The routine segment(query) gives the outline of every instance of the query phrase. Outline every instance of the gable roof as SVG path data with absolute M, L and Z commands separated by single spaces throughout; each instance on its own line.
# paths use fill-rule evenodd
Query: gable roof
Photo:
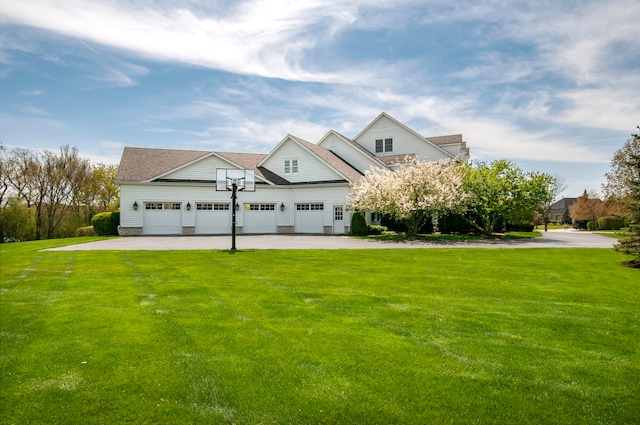
M 162 149 L 143 148 L 125 147 L 122 156 L 116 177 L 116 181 L 127 181 L 136 182 L 147 181 L 173 170 L 179 167 L 210 155 L 210 152 L 202 151 L 184 150 Z
M 290 136 L 309 150 L 343 176 L 350 182 L 356 182 L 364 175 L 356 169 L 348 164 L 334 153 L 327 149 L 305 140 L 294 136 Z
M 257 165 L 267 154 L 235 153 L 204 151 L 144 148 L 125 147 L 116 176 L 116 182 L 141 182 L 154 180 L 183 167 L 210 156 L 216 156 L 241 168 L 254 170 L 255 176 L 270 183 L 271 181 L 262 170 L 257 168 Z
M 354 148 L 363 155 L 367 157 L 367 159 L 376 163 L 380 166 L 384 166 L 384 163 L 375 155 L 369 151 L 361 145 L 355 142 L 353 139 L 349 138 L 334 130 L 330 130 L 316 145 L 321 145 L 330 135 L 334 135 L 346 143 Z
M 377 117 L 370 123 L 361 131 L 354 138 L 355 141 L 362 135 L 366 132 L 378 121 L 383 118 L 387 118 L 400 127 L 414 135 L 418 138 L 432 145 L 436 149 L 440 151 L 447 156 L 453 158 L 452 154 L 443 149 L 437 144 L 426 138 L 396 119 L 389 115 L 385 112 L 381 112 L 379 116 Z M 447 135 L 442 137 L 448 137 Z
M 288 134 L 269 154 L 223 152 L 125 147 L 122 156 L 116 177 L 116 182 L 149 182 L 163 177 L 209 157 L 216 157 L 238 168 L 253 170 L 257 179 L 272 185 L 288 185 L 294 184 L 264 166 L 268 158 L 275 154 L 283 144 L 289 140 L 296 144 L 350 183 L 359 181 L 364 174 L 364 170 L 359 170 L 338 154 L 320 145 L 332 134 L 340 141 L 351 147 L 369 161 L 382 167 L 392 166 L 402 162 L 405 158 L 415 156 L 415 154 L 377 156 L 356 140 L 382 118 L 387 118 L 400 127 L 449 157 L 453 157 L 452 153 L 446 151 L 443 146 L 459 145 L 459 154 L 455 157 L 468 158 L 469 151 L 460 134 L 425 138 L 384 112 L 375 119 L 353 139 L 331 130 L 316 144 Z M 350 160 L 360 162 L 357 157 L 349 155 Z M 346 155 L 348 151 L 339 151 Z
M 275 154 L 288 139 L 296 143 L 311 154 L 334 170 L 336 172 L 344 177 L 347 181 L 352 182 L 357 181 L 364 175 L 347 163 L 331 151 L 316 144 L 307 141 L 301 138 L 289 134 L 267 155 L 264 158 L 258 165 L 259 169 L 263 166 L 271 156 Z

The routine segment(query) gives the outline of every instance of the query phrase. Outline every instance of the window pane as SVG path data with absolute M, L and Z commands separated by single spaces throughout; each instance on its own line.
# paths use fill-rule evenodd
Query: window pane
M 298 160 L 292 160 L 292 173 L 298 173 Z
M 381 139 L 379 139 L 375 141 L 375 152 L 378 153 L 383 152 L 383 140 Z
M 393 143 L 391 138 L 387 138 L 389 139 L 385 139 L 385 152 L 391 152 L 392 150 L 392 145 Z

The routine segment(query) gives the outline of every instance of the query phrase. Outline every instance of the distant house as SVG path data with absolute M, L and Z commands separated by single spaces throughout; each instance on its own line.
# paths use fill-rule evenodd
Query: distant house
M 425 138 L 384 112 L 352 139 L 331 130 L 315 144 L 288 134 L 269 154 L 160 149 L 125 147 L 116 179 L 121 188 L 120 235 L 131 235 L 229 234 L 231 230 L 231 209 L 236 208 L 237 232 L 248 234 L 271 233 L 304 233 L 341 234 L 350 232 L 350 214 L 345 208 L 351 184 L 358 181 L 371 166 L 392 169 L 408 157 L 434 161 L 448 158 L 466 162 L 469 158 L 469 150 L 460 134 Z M 229 192 L 216 191 L 216 170 L 221 168 L 254 170 L 256 191 L 252 192 L 238 192 L 237 205 L 231 205 Z
M 565 214 L 565 211 L 569 211 L 571 206 L 578 198 L 563 198 L 552 204 L 550 208 L 549 221 L 561 223 Z

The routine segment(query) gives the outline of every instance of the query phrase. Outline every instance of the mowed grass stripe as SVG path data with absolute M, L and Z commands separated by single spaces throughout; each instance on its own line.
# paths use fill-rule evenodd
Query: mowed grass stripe
M 640 406 L 637 395 L 640 388 L 638 312 L 640 308 L 637 271 L 617 266 L 625 257 L 612 251 L 592 249 L 532 250 L 457 249 L 342 251 L 148 252 L 37 252 L 55 242 L 2 245 L 1 306 L 2 379 L 0 420 L 4 423 L 278 423 L 506 423 L 634 423 Z

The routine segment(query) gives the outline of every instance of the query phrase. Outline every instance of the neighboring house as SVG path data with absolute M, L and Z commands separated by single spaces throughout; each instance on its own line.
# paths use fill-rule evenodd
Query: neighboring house
M 566 211 L 570 211 L 570 208 L 577 198 L 562 198 L 550 206 L 549 213 L 549 221 L 553 222 L 562 223 L 563 217 Z
M 461 135 L 442 136 L 425 138 L 383 112 L 352 140 L 331 129 L 316 145 L 289 134 L 268 154 L 137 148 L 129 147 L 124 149 L 116 180 L 121 189 L 120 224 L 119 231 L 121 235 L 198 234 L 231 234 L 232 207 L 229 192 L 216 191 L 216 170 L 220 168 L 253 170 L 255 174 L 255 192 L 238 192 L 236 207 L 236 233 L 303 233 L 344 234 L 350 231 L 350 213 L 345 209 L 351 183 L 357 182 L 371 166 L 392 169 L 408 157 L 434 161 L 449 158 L 465 162 L 469 160 L 469 151 Z

